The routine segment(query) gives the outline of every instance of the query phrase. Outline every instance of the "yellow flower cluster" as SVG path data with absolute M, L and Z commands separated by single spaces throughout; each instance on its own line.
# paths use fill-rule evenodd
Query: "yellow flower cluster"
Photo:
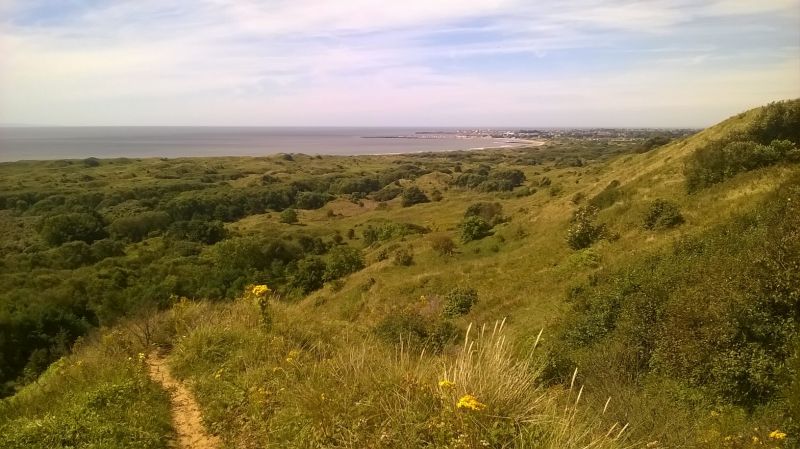
M 288 354 L 285 360 L 286 360 L 287 363 L 292 363 L 296 359 L 297 359 L 300 354 L 301 353 L 297 350 L 291 350 Z
M 446 379 L 442 380 L 441 379 L 438 383 L 439 387 L 444 388 L 450 388 L 454 386 L 455 384 L 452 382 Z
M 777 429 L 776 429 L 769 434 L 769 438 L 772 439 L 779 440 L 783 440 L 786 438 L 787 434 Z
M 478 401 L 478 399 L 474 396 L 468 394 L 461 397 L 458 401 L 456 405 L 457 408 L 461 409 L 461 408 L 478 411 L 485 409 L 486 405 Z
M 251 292 L 253 295 L 258 296 L 263 296 L 267 294 L 271 291 L 267 285 L 260 284 L 262 285 L 256 285 L 252 287 Z

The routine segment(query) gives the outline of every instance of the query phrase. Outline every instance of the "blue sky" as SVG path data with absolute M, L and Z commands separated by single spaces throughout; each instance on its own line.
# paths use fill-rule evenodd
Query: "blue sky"
M 780 99 L 800 97 L 800 0 L 660 0 L 638 1 L 584 0 L 541 1 L 519 0 L 405 0 L 397 3 L 366 0 L 0 0 L 0 123 L 69 125 L 468 126 L 706 126 L 753 106 Z

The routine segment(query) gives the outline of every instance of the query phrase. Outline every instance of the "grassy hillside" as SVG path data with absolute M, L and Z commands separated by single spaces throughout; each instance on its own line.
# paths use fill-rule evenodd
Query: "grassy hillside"
M 155 347 L 165 349 L 174 374 L 188 383 L 202 407 L 207 427 L 231 447 L 772 447 L 797 445 L 800 386 L 797 381 L 800 308 L 799 160 L 800 100 L 750 110 L 699 133 L 651 150 L 641 142 L 554 140 L 540 147 L 488 151 L 353 158 L 292 155 L 264 158 L 20 162 L 0 165 L 2 238 L 0 373 L 10 397 L 0 402 L 0 429 L 7 447 L 165 447 L 170 436 L 167 399 L 145 376 L 137 359 Z M 68 353 L 72 341 L 88 333 L 93 336 L 38 377 L 50 362 Z M 122 413 L 133 394 L 144 415 Z M 269 294 L 254 295 L 251 285 L 270 285 Z M 99 414 L 110 418 L 101 424 L 79 418 Z M 96 358 L 105 353 L 110 362 L 101 366 Z M 77 419 L 86 429 L 70 430 Z

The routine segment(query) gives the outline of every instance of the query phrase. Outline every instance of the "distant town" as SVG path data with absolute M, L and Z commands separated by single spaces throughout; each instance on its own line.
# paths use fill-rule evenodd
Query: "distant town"
M 687 136 L 696 133 L 699 129 L 677 128 L 537 128 L 533 129 L 509 130 L 505 129 L 479 129 L 448 131 L 432 131 L 416 132 L 418 136 L 452 136 L 476 138 L 476 137 L 533 140 L 560 138 L 633 140 L 644 139 L 658 135 L 674 139 Z

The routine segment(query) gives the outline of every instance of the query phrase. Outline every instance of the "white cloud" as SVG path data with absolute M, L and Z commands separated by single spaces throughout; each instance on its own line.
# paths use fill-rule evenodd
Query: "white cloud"
M 437 124 L 570 124 L 596 124 L 617 116 L 619 125 L 643 120 L 642 110 L 656 111 L 650 124 L 667 123 L 682 104 L 693 109 L 694 114 L 676 114 L 677 119 L 709 123 L 721 114 L 775 99 L 800 95 L 800 56 L 794 31 L 782 47 L 743 49 L 728 58 L 713 43 L 680 41 L 691 21 L 769 13 L 775 18 L 800 17 L 798 0 L 691 2 L 687 0 L 638 2 L 599 0 L 567 0 L 562 2 L 418 0 L 400 2 L 283 0 L 271 2 L 251 0 L 133 0 L 112 2 L 63 17 L 37 21 L 35 11 L 43 3 L 0 0 L 0 15 L 9 18 L 27 10 L 27 20 L 8 19 L 0 23 L 0 122 L 87 124 Z M 541 61 L 517 66 L 480 67 L 480 59 L 504 55 Z M 617 49 L 620 61 L 590 65 L 582 63 L 587 51 Z M 652 35 L 669 44 L 645 48 L 633 44 Z M 556 70 L 561 62 L 548 57 L 556 52 L 576 67 L 565 72 Z M 745 51 L 770 59 L 754 65 L 741 62 Z M 470 66 L 448 69 L 447 63 L 468 59 Z M 487 37 L 467 39 L 458 36 L 471 33 Z

